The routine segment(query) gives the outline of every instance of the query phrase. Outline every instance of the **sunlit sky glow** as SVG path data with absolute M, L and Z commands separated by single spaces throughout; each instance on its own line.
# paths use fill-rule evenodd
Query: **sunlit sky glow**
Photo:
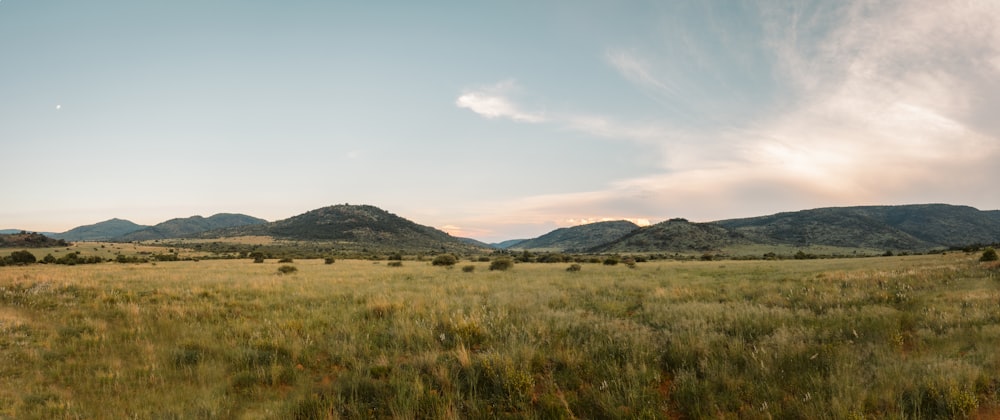
M 828 206 L 942 202 L 1000 209 L 1000 2 L 989 0 L 947 1 L 579 1 L 446 2 L 5 0 L 0 3 L 0 160 L 6 180 L 0 200 L 0 228 L 59 231 L 116 217 L 147 225 L 178 217 L 236 211 L 274 221 L 337 203 L 372 204 L 419 223 L 486 241 L 537 236 L 555 228 L 596 221 L 626 219 L 648 224 L 675 217 L 706 221 Z

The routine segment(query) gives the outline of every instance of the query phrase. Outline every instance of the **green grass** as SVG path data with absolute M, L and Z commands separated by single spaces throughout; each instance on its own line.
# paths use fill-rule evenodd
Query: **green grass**
M 508 271 L 489 271 L 489 262 L 461 263 L 477 267 L 469 273 L 412 261 L 398 268 L 362 260 L 294 260 L 295 274 L 279 276 L 277 263 L 254 264 L 248 260 L 0 268 L 0 418 L 492 418 L 953 418 L 995 412 L 1000 394 L 1000 272 L 964 254 L 831 260 L 643 262 L 635 267 L 583 264 L 579 272 L 566 272 L 567 264 L 518 264 Z

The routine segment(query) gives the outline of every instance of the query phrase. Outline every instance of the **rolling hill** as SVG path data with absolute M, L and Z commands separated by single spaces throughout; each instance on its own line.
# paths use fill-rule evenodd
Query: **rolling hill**
M 105 221 L 90 225 L 80 226 L 65 232 L 49 235 L 57 239 L 63 239 L 69 241 L 104 241 L 113 240 L 129 233 L 144 229 L 150 226 L 139 225 L 127 220 L 114 218 Z
M 114 238 L 117 241 L 138 241 L 188 237 L 211 230 L 268 223 L 266 220 L 240 214 L 219 213 L 209 217 L 195 216 L 184 218 L 176 218 Z
M 720 249 L 731 246 L 753 244 L 751 240 L 733 230 L 711 223 L 693 223 L 681 218 L 675 218 L 649 226 L 637 229 L 611 242 L 590 248 L 587 252 L 701 252 Z
M 326 207 L 314 210 L 286 219 L 264 224 L 222 229 L 204 233 L 202 237 L 270 236 L 277 239 L 307 241 L 319 241 L 335 243 L 340 248 L 416 252 L 459 252 L 482 250 L 482 247 L 467 242 L 431 227 L 420 225 L 374 206 L 344 204 Z
M 506 249 L 517 250 L 547 251 L 560 252 L 577 252 L 594 248 L 616 240 L 639 228 L 637 224 L 627 221 L 607 221 L 557 229 L 539 237 L 522 241 L 508 247 Z
M 971 207 L 940 204 L 923 204 L 895 206 L 868 206 L 825 208 L 782 213 L 759 217 L 718 221 L 714 223 L 742 234 L 754 241 L 767 244 L 783 244 L 796 246 L 823 245 L 850 247 L 861 247 L 892 250 L 924 250 L 977 243 L 989 243 L 1000 242 L 1000 212 L 984 212 Z
M 587 250 L 591 252 L 683 252 L 714 251 L 750 246 L 801 248 L 817 246 L 900 251 L 922 251 L 974 244 L 1000 243 L 1000 211 L 981 211 L 971 207 L 940 204 L 921 204 L 894 206 L 867 206 L 823 208 L 781 213 L 765 216 L 717 221 L 708 223 L 691 223 L 683 219 L 672 219 L 652 226 L 641 228 L 619 239 Z

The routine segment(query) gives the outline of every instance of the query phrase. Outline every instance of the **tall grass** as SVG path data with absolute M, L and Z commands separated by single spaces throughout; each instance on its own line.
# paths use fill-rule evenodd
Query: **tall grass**
M 397 268 L 365 261 L 295 260 L 296 272 L 279 276 L 276 263 L 255 264 L 241 260 L 122 265 L 4 267 L 0 271 L 0 417 L 26 418 L 463 418 L 524 417 L 547 418 L 956 418 L 995 408 L 1000 395 L 1000 283 L 997 272 L 962 254 L 841 260 L 641 263 L 634 268 L 588 264 L 571 273 L 563 265 L 519 264 L 507 271 L 489 271 L 487 262 L 470 263 L 479 268 L 468 273 L 415 262 Z

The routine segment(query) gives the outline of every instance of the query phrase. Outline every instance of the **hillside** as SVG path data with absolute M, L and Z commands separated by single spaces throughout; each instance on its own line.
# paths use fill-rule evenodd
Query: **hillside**
M 334 242 L 339 248 L 393 251 L 424 252 L 460 252 L 483 249 L 434 228 L 418 224 L 373 206 L 343 204 L 316 209 L 287 219 L 265 224 L 215 230 L 201 235 L 205 237 L 268 236 L 278 239 L 290 240 Z
M 67 241 L 60 239 L 54 239 L 39 233 L 20 231 L 16 233 L 4 234 L 0 234 L 0 248 L 38 248 L 62 246 L 68 246 Z
M 119 241 L 139 241 L 187 237 L 211 230 L 268 223 L 265 220 L 242 214 L 221 213 L 206 218 L 199 216 L 172 219 L 144 229 L 132 232 L 113 239 Z
M 65 232 L 50 235 L 54 238 L 59 239 L 64 239 L 68 241 L 102 241 L 111 240 L 136 231 L 147 228 L 150 226 L 139 225 L 127 220 L 114 218 L 109 220 L 90 225 L 80 226 Z
M 767 216 L 719 221 L 713 223 L 737 232 L 756 242 L 767 244 L 783 244 L 797 246 L 822 245 L 898 250 L 922 250 L 975 243 L 988 243 L 1000 241 L 1000 221 L 995 212 L 983 212 L 971 207 L 939 204 L 888 206 L 870 206 L 823 208 L 782 213 Z
M 637 229 L 615 241 L 588 249 L 589 252 L 701 252 L 718 250 L 722 248 L 737 245 L 746 245 L 754 243 L 741 234 L 712 223 L 693 223 L 683 219 L 671 219 L 666 221 Z
M 577 252 L 600 246 L 616 240 L 639 228 L 637 224 L 627 221 L 607 221 L 557 229 L 539 237 L 523 241 L 507 247 L 512 250 L 561 251 Z

